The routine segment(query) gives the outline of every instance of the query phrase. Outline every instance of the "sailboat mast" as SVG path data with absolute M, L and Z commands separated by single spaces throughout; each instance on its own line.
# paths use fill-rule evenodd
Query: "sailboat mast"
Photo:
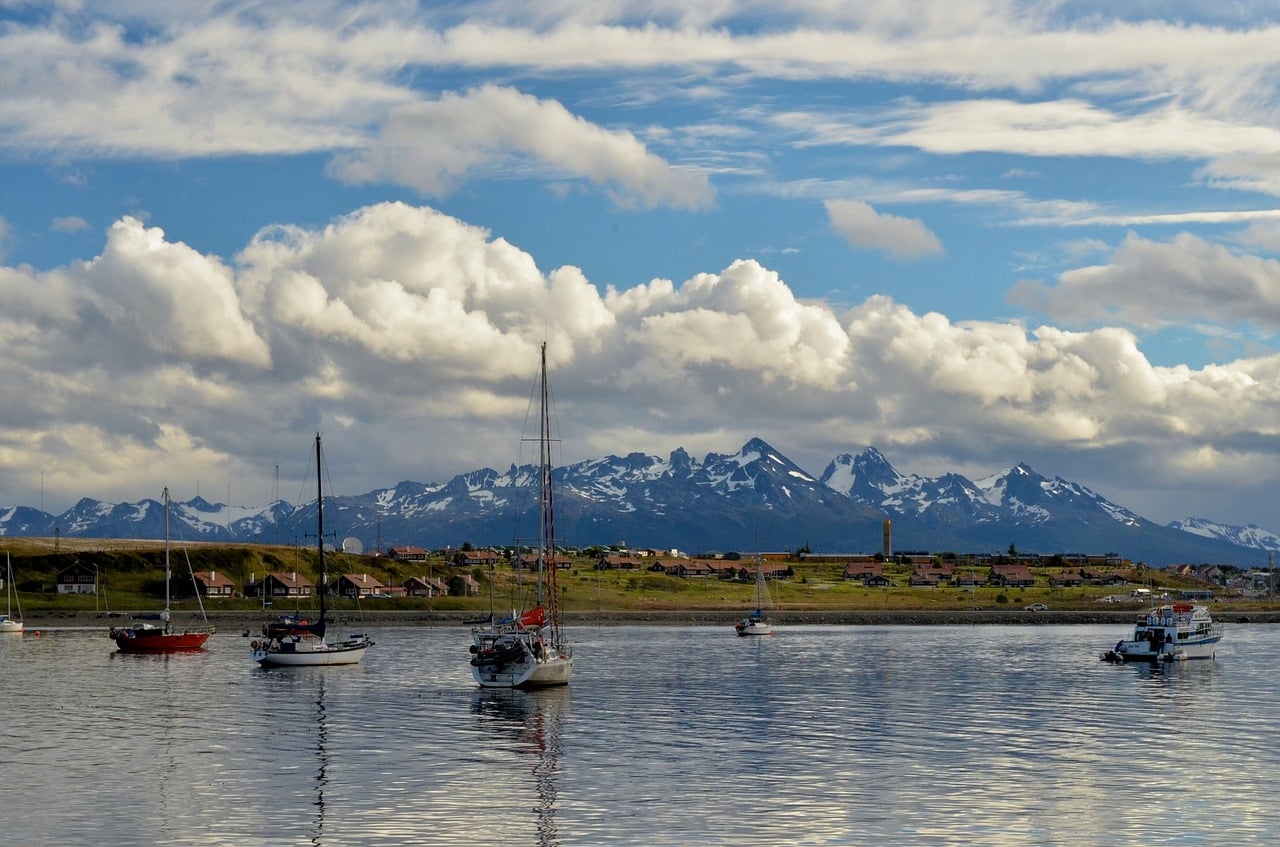
M 555 517 L 552 478 L 552 459 L 549 402 L 549 387 L 546 357 L 546 341 L 541 345 L 541 357 L 540 488 L 541 533 L 540 574 L 545 573 L 546 582 L 547 606 L 551 628 L 551 644 L 558 649 L 562 648 L 561 621 L 556 563 Z M 542 583 L 539 579 L 539 602 L 541 602 Z
M 316 447 L 317 489 L 317 533 L 318 561 L 320 581 L 319 587 L 320 601 L 320 623 L 325 623 L 326 607 L 327 579 L 324 554 L 323 501 L 323 482 L 321 444 L 321 434 L 317 432 L 315 441 Z
M 170 553 L 170 536 L 169 517 L 170 507 L 169 490 L 167 486 L 163 489 L 164 513 L 164 540 L 165 590 L 165 601 L 163 621 L 167 633 L 170 625 L 170 588 L 171 576 Z

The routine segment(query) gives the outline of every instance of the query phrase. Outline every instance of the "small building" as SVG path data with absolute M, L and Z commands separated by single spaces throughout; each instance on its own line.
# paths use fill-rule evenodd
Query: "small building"
M 627 555 L 604 555 L 598 560 L 596 566 L 596 570 L 626 570 L 628 571 L 640 569 L 640 563 L 637 557 Z
M 683 578 L 699 578 L 706 579 L 711 575 L 712 571 L 707 561 L 694 559 L 686 561 L 680 564 L 677 571 L 677 575 Z
M 883 575 L 884 567 L 883 563 L 871 560 L 846 563 L 842 576 L 846 580 L 860 580 L 864 582 L 871 578 Z
M 366 573 L 360 574 L 342 574 L 328 584 L 328 588 L 330 595 L 357 599 L 387 594 L 385 585 L 374 577 Z
M 449 594 L 457 596 L 470 596 L 478 593 L 480 589 L 479 583 L 469 574 L 463 573 L 454 576 L 450 578 L 447 584 Z
M 765 561 L 760 563 L 759 568 L 763 573 L 766 580 L 776 580 L 793 577 L 794 572 L 787 563 Z M 756 578 L 757 568 L 754 563 L 748 566 L 740 566 L 737 570 L 737 579 L 744 582 L 754 582 Z
M 314 583 L 296 572 L 273 572 L 265 575 L 259 580 L 254 580 L 252 573 L 250 582 L 245 585 L 244 593 L 246 597 L 258 597 L 270 600 L 285 598 L 293 599 L 311 597 L 314 592 Z
M 447 596 L 449 592 L 448 586 L 440 579 L 433 577 L 413 576 L 406 579 L 401 586 L 407 597 L 428 597 Z
M 537 571 L 539 564 L 538 552 L 534 551 L 520 554 L 512 557 L 512 568 L 518 570 Z M 566 570 L 572 567 L 574 563 L 573 558 L 557 552 L 548 557 L 547 564 L 552 564 L 559 570 Z
M 987 586 L 987 579 L 979 572 L 968 570 L 954 574 L 951 581 L 953 586 L 973 588 Z
M 80 562 L 76 562 L 56 573 L 57 594 L 97 594 L 97 568 Z
M 496 566 L 501 560 L 501 556 L 494 550 L 488 549 L 480 550 L 464 550 L 455 552 L 451 560 L 454 565 L 464 567 L 479 567 Z
M 1084 584 L 1084 579 L 1081 573 L 1077 571 L 1064 570 L 1060 573 L 1049 575 L 1049 583 L 1050 587 L 1062 588 L 1079 587 Z
M 426 561 L 428 554 L 426 549 L 421 547 L 415 546 L 403 545 L 394 547 L 388 549 L 387 557 L 401 561 Z
M 723 580 L 731 580 L 736 578 L 738 569 L 736 562 L 732 560 L 719 560 L 706 562 L 712 577 Z
M 991 568 L 988 578 L 989 584 L 1010 587 L 1030 587 L 1034 585 L 1034 580 L 1030 571 L 1025 565 L 996 565 Z
M 939 584 L 940 578 L 938 572 L 931 569 L 917 569 L 911 575 L 909 579 L 909 585 L 912 587 L 923 587 L 936 588 Z
M 222 573 L 214 571 L 201 571 L 193 574 L 202 596 L 212 599 L 225 599 L 234 597 L 236 593 L 236 586 L 233 580 Z

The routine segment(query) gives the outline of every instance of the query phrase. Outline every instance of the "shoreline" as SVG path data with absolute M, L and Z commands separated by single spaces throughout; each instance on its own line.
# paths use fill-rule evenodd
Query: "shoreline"
M 769 618 L 780 627 L 802 625 L 900 626 L 981 625 L 1000 624 L 1033 625 L 1131 625 L 1142 609 L 1100 611 L 1072 610 L 1033 612 L 1011 610 L 771 610 Z M 564 626 L 657 625 L 730 625 L 744 615 L 743 610 L 594 610 L 564 612 Z M 486 614 L 478 611 L 373 610 L 355 613 L 345 610 L 330 613 L 329 620 L 334 626 L 393 626 L 460 627 Z M 130 613 L 97 611 L 53 611 L 24 614 L 24 623 L 28 629 L 67 627 L 107 629 L 128 622 Z M 237 611 L 207 612 L 209 624 L 225 631 L 256 631 L 264 620 L 275 617 L 271 612 Z M 1212 612 L 1215 620 L 1228 624 L 1280 623 L 1280 611 L 1219 611 Z M 185 625 L 199 617 L 184 610 L 174 613 L 175 624 Z

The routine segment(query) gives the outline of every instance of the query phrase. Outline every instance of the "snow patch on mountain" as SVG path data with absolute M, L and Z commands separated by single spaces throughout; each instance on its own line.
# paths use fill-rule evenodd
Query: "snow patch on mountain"
M 1171 522 L 1168 527 L 1206 538 L 1229 541 L 1240 546 L 1274 552 L 1280 551 L 1280 535 L 1252 524 L 1241 526 L 1220 523 L 1202 518 L 1189 517 L 1182 520 Z

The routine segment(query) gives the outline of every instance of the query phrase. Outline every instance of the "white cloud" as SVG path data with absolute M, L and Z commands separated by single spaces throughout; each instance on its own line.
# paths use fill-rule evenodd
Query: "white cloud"
M 90 224 L 82 217 L 78 216 L 55 217 L 50 226 L 51 230 L 57 232 L 78 232 L 86 230 L 90 228 Z
M 1198 174 L 1212 186 L 1230 190 L 1254 191 L 1280 197 L 1280 156 L 1270 150 L 1251 155 L 1234 155 L 1222 156 L 1204 166 Z
M 1219 445 L 1266 441 L 1280 412 L 1280 355 L 1199 369 L 1152 366 L 1129 331 L 1107 327 L 1081 332 L 1003 322 L 954 323 L 939 313 L 918 314 L 880 295 L 839 316 L 824 304 L 801 302 L 777 274 L 749 260 L 677 284 L 664 280 L 603 295 L 574 267 L 539 272 L 530 256 L 509 243 L 427 208 L 382 204 L 357 211 L 320 230 L 278 229 L 263 232 L 228 267 L 126 217 L 110 228 L 101 257 L 44 273 L 0 268 L 0 355 L 7 361 L 0 462 L 11 480 L 45 476 L 51 493 L 124 497 L 155 487 L 158 473 L 184 480 L 228 478 L 265 496 L 272 464 L 304 450 L 307 431 L 329 430 L 331 449 L 353 469 L 346 491 L 410 479 L 432 481 L 511 457 L 540 342 L 548 338 L 562 428 L 574 432 L 567 461 L 623 450 L 726 449 L 753 435 L 787 433 L 779 449 L 817 464 L 852 445 L 875 443 L 895 452 L 896 463 L 933 450 L 977 460 L 994 456 L 1154 449 L 1170 457 L 1169 480 L 1179 479 L 1207 439 Z M 1166 246 L 1131 238 L 1106 268 L 1063 276 L 1054 303 L 1105 295 L 1107 308 L 1139 316 L 1141 298 L 1241 313 L 1272 308 L 1272 264 L 1246 261 L 1185 236 Z M 1161 287 L 1180 268 L 1182 293 Z
M 1280 262 L 1230 252 L 1227 248 L 1184 233 L 1167 242 L 1155 242 L 1130 234 L 1106 264 L 1075 269 L 1061 274 L 1054 286 L 1025 280 L 1009 292 L 1009 301 L 1068 323 L 1118 322 L 1142 328 L 1157 328 L 1167 324 L 1203 321 L 1225 324 L 1248 322 L 1274 333 L 1280 326 Z
M 1178 104 L 1165 104 L 1147 111 L 1123 114 L 1084 100 L 1069 99 L 1028 102 L 992 99 L 897 105 L 878 114 L 841 120 L 815 112 L 780 113 L 773 120 L 799 134 L 807 144 L 906 146 L 937 154 L 950 155 L 978 152 L 995 152 L 1031 156 L 1109 156 L 1139 159 L 1191 158 L 1212 159 L 1231 155 L 1269 153 L 1280 146 L 1280 131 L 1273 127 L 1224 120 L 1191 111 Z
M 940 254 L 944 251 L 938 239 L 921 221 L 879 212 L 863 201 L 835 200 L 824 203 L 832 226 L 844 239 L 854 246 L 881 251 L 896 258 L 905 259 Z
M 463 176 L 480 168 L 493 169 L 509 156 L 533 159 L 554 176 L 583 178 L 599 185 L 612 186 L 622 203 L 648 208 L 661 204 L 693 209 L 705 207 L 712 199 L 711 185 L 701 173 L 675 168 L 651 153 L 630 132 L 606 130 L 572 114 L 559 103 L 539 99 L 508 88 L 489 85 L 461 94 L 446 94 L 438 100 L 401 107 L 391 113 L 378 138 L 360 149 L 336 158 L 331 170 L 351 182 L 390 181 L 412 186 L 428 195 L 445 195 Z
M 1280 220 L 1273 221 L 1256 221 L 1242 231 L 1235 234 L 1234 238 L 1238 243 L 1258 247 L 1266 251 L 1274 253 L 1280 253 Z

